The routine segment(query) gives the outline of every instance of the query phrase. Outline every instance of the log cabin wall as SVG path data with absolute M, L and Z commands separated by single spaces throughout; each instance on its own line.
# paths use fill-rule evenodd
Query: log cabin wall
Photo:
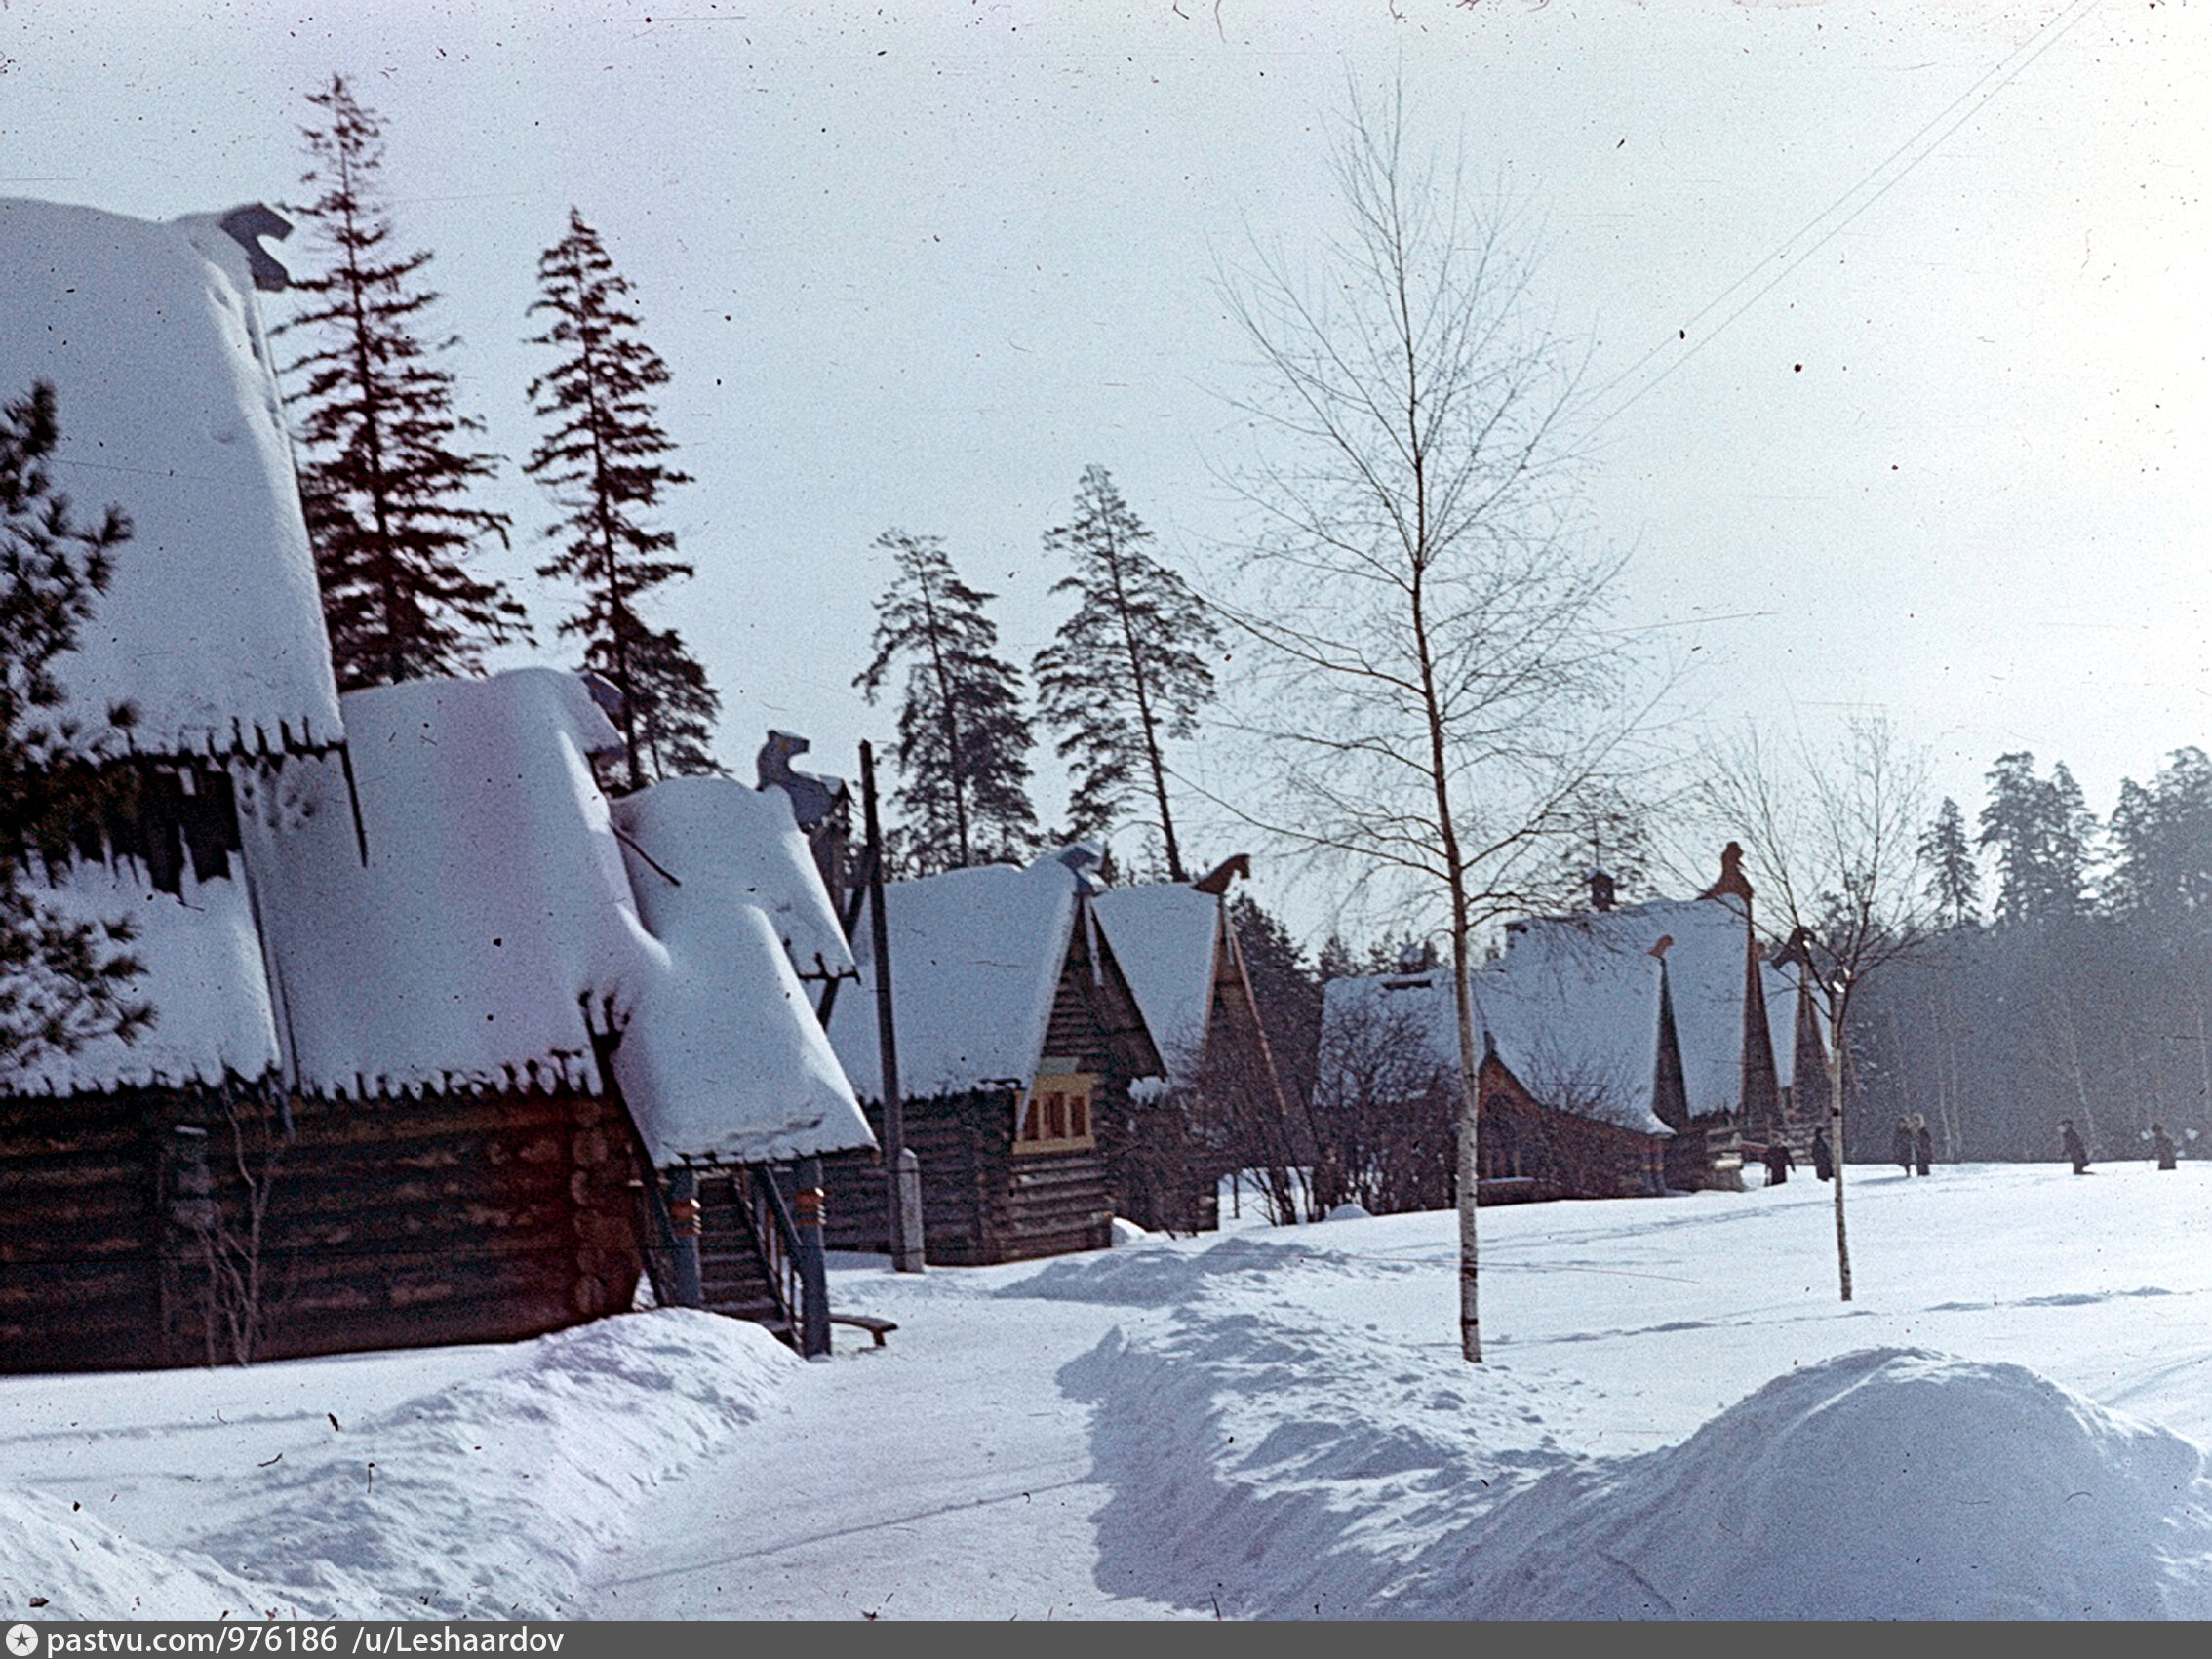
M 641 1268 L 627 1130 L 607 1103 L 587 1094 L 493 1091 L 353 1101 L 296 1098 L 246 1088 L 128 1091 L 102 1096 L 0 1101 L 0 1372 L 138 1368 L 533 1336 L 629 1307 Z
M 1483 1182 L 1528 1182 L 1527 1198 L 1607 1198 L 1654 1195 L 1661 1187 L 1665 1141 L 1611 1124 L 1543 1106 L 1532 1098 L 1494 1053 L 1486 1056 L 1479 1074 L 1481 1103 L 1479 1145 Z M 1507 1198 L 1510 1189 L 1500 1187 L 1496 1197 Z

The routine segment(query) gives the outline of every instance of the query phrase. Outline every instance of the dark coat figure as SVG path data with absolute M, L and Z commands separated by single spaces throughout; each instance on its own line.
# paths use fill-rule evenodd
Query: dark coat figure
M 1773 1142 L 1764 1149 L 1763 1160 L 1767 1172 L 1767 1185 L 1776 1186 L 1786 1182 L 1790 1169 L 1794 1167 L 1794 1159 L 1788 1146 L 1779 1142 Z
M 2088 1170 L 2090 1160 L 2085 1144 L 2071 1119 L 2062 1122 L 2062 1139 L 2064 1154 L 2073 1164 L 2074 1172 L 2078 1176 Z
M 1892 1157 L 1902 1170 L 1909 1175 L 1913 1174 L 1915 1146 L 1912 1127 L 1907 1118 L 1899 1116 L 1893 1134 Z
M 1923 1116 L 1916 1115 L 1913 1131 L 1913 1137 L 1916 1170 L 1919 1176 L 1929 1175 L 1932 1157 L 1932 1135 Z
M 2151 1129 L 2153 1154 L 2159 1170 L 2173 1170 L 2177 1168 L 2177 1148 L 2161 1124 L 2154 1123 Z
M 1824 1126 L 1816 1128 L 1810 1146 L 1810 1152 L 1817 1179 L 1825 1182 L 1833 1179 L 1835 1171 L 1835 1163 L 1833 1149 Z

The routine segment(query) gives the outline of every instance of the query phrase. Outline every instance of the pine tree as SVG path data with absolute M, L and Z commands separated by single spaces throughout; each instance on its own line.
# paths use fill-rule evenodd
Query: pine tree
M 534 413 L 557 422 L 524 468 L 548 488 L 567 515 L 544 533 L 565 539 L 561 552 L 538 574 L 568 578 L 585 591 L 584 608 L 559 627 L 585 640 L 585 664 L 618 689 L 630 788 L 641 787 L 653 775 L 717 770 L 706 751 L 720 700 L 674 629 L 653 630 L 639 616 L 639 602 L 672 579 L 694 575 L 693 568 L 673 558 L 676 535 L 648 522 L 666 489 L 691 480 L 665 460 L 675 447 L 657 420 L 649 393 L 670 380 L 665 362 L 638 336 L 639 317 L 624 303 L 631 287 L 615 270 L 596 231 L 572 208 L 567 235 L 539 258 L 540 296 L 530 311 L 550 313 L 547 330 L 530 340 L 563 352 L 561 363 L 529 386 Z
M 1127 506 L 1105 468 L 1093 465 L 1081 478 L 1071 522 L 1045 533 L 1046 552 L 1069 556 L 1076 569 L 1051 590 L 1078 595 L 1078 608 L 1033 663 L 1041 716 L 1062 734 L 1056 752 L 1072 763 L 1076 785 L 1069 809 L 1076 835 L 1101 834 L 1119 820 L 1138 789 L 1149 793 L 1170 882 L 1186 881 L 1169 803 L 1161 741 L 1193 735 L 1198 711 L 1214 695 L 1214 681 L 1204 654 L 1218 645 L 1218 632 L 1200 601 L 1181 578 L 1145 551 L 1154 534 Z
M 1946 796 L 1933 822 L 1922 837 L 1918 849 L 1919 857 L 1931 873 L 1925 892 L 1955 927 L 1964 927 L 1978 920 L 1979 872 L 1965 835 L 1961 811 L 1955 800 Z
M 2100 827 L 2094 814 L 2088 810 L 2082 791 L 2064 762 L 2055 764 L 2047 788 L 2046 805 L 2049 844 L 2049 873 L 2044 911 L 2053 918 L 2077 919 L 2087 911 L 2093 862 L 2097 859 Z
M 344 690 L 478 669 L 483 647 L 529 636 L 523 609 L 498 584 L 470 574 L 463 564 L 487 534 L 506 538 L 507 515 L 468 505 L 469 486 L 494 473 L 496 457 L 456 448 L 459 434 L 481 430 L 481 423 L 454 415 L 453 375 L 433 366 L 418 331 L 437 295 L 415 282 L 432 256 L 388 252 L 394 229 L 376 188 L 384 153 L 380 124 L 335 75 L 329 89 L 309 96 L 326 122 L 303 130 L 313 164 L 302 179 L 322 192 L 302 211 L 332 261 L 324 273 L 292 284 L 310 303 L 279 332 L 307 331 L 315 345 L 287 369 L 307 374 L 299 434 L 305 454 L 299 481 L 338 684 Z
M 153 1021 L 151 1007 L 129 998 L 142 966 L 126 951 L 134 935 L 128 923 L 98 924 L 63 920 L 43 908 L 30 886 L 31 862 L 67 858 L 70 833 L 101 802 L 102 780 L 95 767 L 133 722 L 128 706 L 107 711 L 107 729 L 89 731 L 66 711 L 66 691 L 53 672 L 54 659 L 76 646 L 80 628 L 111 581 L 116 552 L 132 535 L 128 517 L 111 505 L 96 526 L 75 523 L 67 497 L 53 491 L 45 464 L 59 441 L 58 402 L 52 386 L 41 381 L 26 397 L 0 409 L 0 1076 L 50 1055 L 72 1053 L 99 1036 L 134 1039 Z
M 896 662 L 908 665 L 894 756 L 902 780 L 894 798 L 908 820 L 910 855 L 919 874 L 1022 855 L 1033 842 L 1037 820 L 1028 795 L 1031 726 L 1021 707 L 1019 670 L 996 654 L 997 630 L 982 609 L 994 596 L 963 584 L 936 535 L 916 536 L 894 528 L 875 543 L 894 556 L 897 576 L 879 601 L 873 660 L 853 682 L 873 704 Z
M 2098 826 L 2068 768 L 2059 762 L 2048 780 L 2034 777 L 2033 756 L 2025 751 L 2001 755 L 1988 775 L 1991 793 L 1980 816 L 1979 846 L 1997 848 L 1999 883 L 1995 919 L 2004 925 L 2078 918 L 2085 912 L 2091 864 L 2095 855 Z
M 2193 746 L 2174 751 L 2150 789 L 2125 779 L 2109 824 L 2114 862 L 2105 895 L 2108 908 L 2117 915 L 2164 919 L 2205 915 L 2212 906 L 2212 758 Z

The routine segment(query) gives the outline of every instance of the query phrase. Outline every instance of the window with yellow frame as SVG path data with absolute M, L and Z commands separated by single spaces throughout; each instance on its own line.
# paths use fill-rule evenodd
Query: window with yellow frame
M 1034 1080 L 1018 1115 L 1013 1149 L 1016 1154 L 1068 1151 L 1094 1147 L 1092 1106 L 1099 1074 L 1084 1072 L 1042 1073 Z

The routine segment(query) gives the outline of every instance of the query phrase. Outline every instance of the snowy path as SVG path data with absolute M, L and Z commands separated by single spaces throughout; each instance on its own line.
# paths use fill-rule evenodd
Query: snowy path
M 837 1305 L 895 1318 L 902 1326 L 880 1352 L 859 1332 L 840 1329 L 835 1359 L 799 1368 L 786 1388 L 793 1414 L 763 1433 L 741 1432 L 725 1450 L 654 1491 L 629 1539 L 606 1560 L 581 1612 L 594 1617 L 695 1618 L 903 1616 L 1045 1619 L 1174 1616 L 1164 1603 L 1104 1593 L 1094 1580 L 1093 1518 L 1113 1493 L 1093 1479 L 1087 1409 L 1062 1393 L 1057 1373 L 1127 1316 L 1125 1309 L 988 1299 L 977 1291 L 1037 1271 L 1032 1266 L 904 1279 L 870 1267 L 836 1274 Z

